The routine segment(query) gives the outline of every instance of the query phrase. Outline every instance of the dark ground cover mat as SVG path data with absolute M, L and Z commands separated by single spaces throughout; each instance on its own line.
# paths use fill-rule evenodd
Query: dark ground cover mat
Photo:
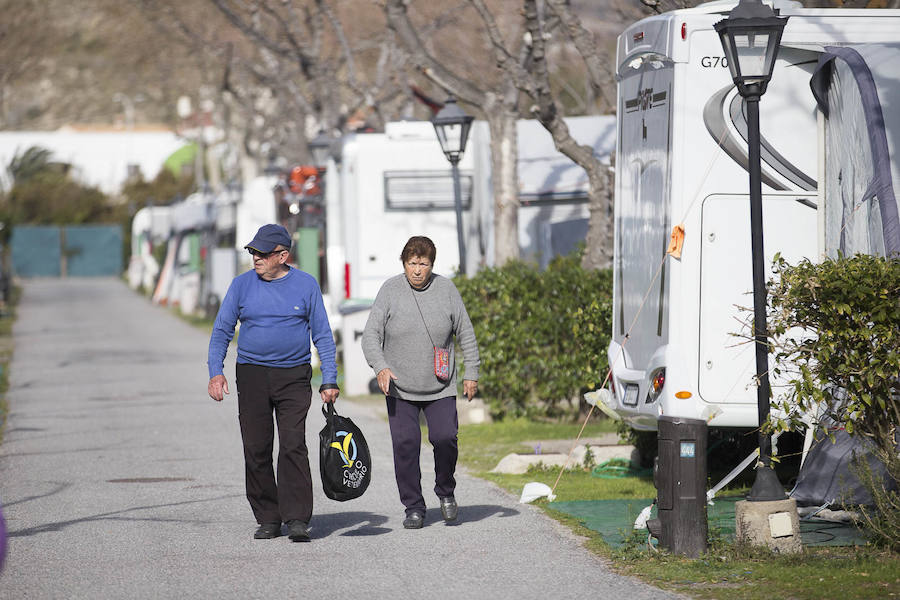
M 634 523 L 643 508 L 651 504 L 652 499 L 630 499 L 626 500 L 606 500 L 551 502 L 548 507 L 576 518 L 586 527 L 601 534 L 605 542 L 614 548 L 622 546 L 626 536 L 630 534 Z M 815 518 L 800 520 L 800 532 L 803 545 L 812 546 L 842 546 L 863 545 L 867 542 L 863 533 L 850 523 L 838 523 Z M 710 533 L 716 532 L 726 539 L 733 539 L 735 532 L 735 503 L 744 497 L 723 497 L 714 499 L 714 504 L 707 506 Z M 656 518 L 656 510 L 654 506 L 651 516 Z

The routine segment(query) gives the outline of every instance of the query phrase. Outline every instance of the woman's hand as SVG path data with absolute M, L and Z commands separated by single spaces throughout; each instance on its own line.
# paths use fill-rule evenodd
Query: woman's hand
M 477 381 L 471 380 L 463 380 L 463 391 L 468 400 L 471 401 L 477 392 Z
M 377 382 L 379 387 L 384 394 L 388 396 L 390 385 L 391 380 L 397 380 L 397 378 L 388 367 L 380 371 L 377 375 Z

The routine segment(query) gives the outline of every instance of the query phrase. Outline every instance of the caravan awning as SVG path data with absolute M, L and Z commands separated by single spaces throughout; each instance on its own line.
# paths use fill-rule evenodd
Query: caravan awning
M 900 44 L 869 44 L 826 48 L 812 77 L 810 84 L 820 109 L 826 118 L 825 135 L 825 174 L 823 183 L 825 198 L 825 250 L 828 255 L 865 253 L 883 256 L 900 253 L 900 220 L 898 206 L 900 171 Z

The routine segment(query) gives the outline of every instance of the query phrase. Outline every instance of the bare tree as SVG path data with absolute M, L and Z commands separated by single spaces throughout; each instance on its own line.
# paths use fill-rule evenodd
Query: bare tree
M 198 95 L 213 95 L 220 106 L 217 112 L 233 143 L 257 163 L 264 163 L 282 155 L 298 161 L 308 159 L 308 141 L 322 129 L 336 136 L 363 123 L 381 127 L 387 115 L 392 116 L 407 99 L 400 74 L 406 56 L 396 48 L 385 27 L 381 10 L 375 6 L 337 0 L 261 0 L 250 3 L 236 0 L 208 0 L 208 6 L 172 1 L 137 0 L 160 24 L 217 66 L 219 77 L 215 88 L 202 90 Z
M 488 124 L 491 136 L 491 156 L 494 205 L 494 258 L 497 265 L 519 257 L 518 228 L 518 205 L 517 141 L 516 122 L 519 116 L 519 82 L 529 50 L 521 41 L 521 25 L 515 27 L 507 42 L 493 14 L 483 0 L 470 0 L 482 23 L 483 29 L 489 40 L 488 54 L 496 65 L 495 77 L 480 82 L 469 74 L 492 70 L 474 68 L 455 70 L 448 65 L 450 61 L 438 60 L 428 48 L 428 41 L 419 36 L 419 29 L 409 16 L 407 0 L 386 0 L 385 7 L 388 24 L 402 44 L 408 49 L 410 62 L 423 74 L 442 88 L 467 103 L 477 108 Z M 478 59 L 482 55 L 469 49 L 468 57 Z M 462 10 L 458 4 L 453 10 Z
M 544 11 L 539 10 L 537 0 L 523 0 L 523 11 L 528 40 L 531 46 L 529 75 L 521 89 L 534 101 L 529 110 L 550 133 L 558 150 L 584 169 L 588 177 L 590 218 L 585 252 L 582 259 L 582 267 L 590 269 L 608 267 L 612 261 L 612 214 L 613 180 L 610 168 L 594 155 L 593 147 L 576 143 L 563 119 L 551 84 L 547 42 L 550 37 L 548 23 L 555 18 L 562 24 L 561 28 L 582 58 L 590 85 L 598 94 L 607 96 L 607 102 L 612 103 L 608 95 L 614 87 L 614 75 L 608 67 L 609 61 L 599 54 L 593 35 L 582 26 L 567 0 L 544 0 Z

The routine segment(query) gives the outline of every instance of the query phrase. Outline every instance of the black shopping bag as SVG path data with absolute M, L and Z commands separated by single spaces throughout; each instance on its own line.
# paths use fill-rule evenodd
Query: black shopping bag
M 338 501 L 351 500 L 362 495 L 370 483 L 372 467 L 368 446 L 362 432 L 350 419 L 337 414 L 332 403 L 327 403 L 321 407 L 327 423 L 320 432 L 320 470 L 324 494 L 329 498 Z

